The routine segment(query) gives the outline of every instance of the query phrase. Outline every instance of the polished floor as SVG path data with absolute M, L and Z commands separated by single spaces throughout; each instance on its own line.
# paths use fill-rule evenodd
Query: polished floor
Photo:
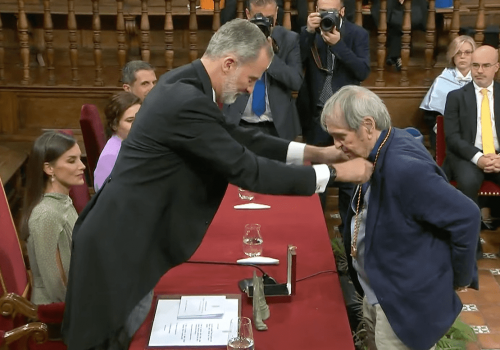
M 476 334 L 477 340 L 473 343 L 468 344 L 467 350 L 500 350 L 500 258 L 498 254 L 500 250 L 500 227 L 493 231 L 485 230 L 481 231 L 481 238 L 484 254 L 484 258 L 478 261 L 479 277 L 479 282 L 480 286 L 478 291 L 470 289 L 458 294 L 464 304 L 463 309 L 460 315 L 461 320 L 471 326 Z M 335 189 L 330 189 L 325 212 L 325 217 L 330 235 L 331 237 L 337 234 L 336 227 L 340 222 L 340 218 L 338 214 L 337 197 L 337 193 Z M 500 197 L 495 204 L 500 205 Z M 500 224 L 500 220 L 496 220 L 496 224 Z

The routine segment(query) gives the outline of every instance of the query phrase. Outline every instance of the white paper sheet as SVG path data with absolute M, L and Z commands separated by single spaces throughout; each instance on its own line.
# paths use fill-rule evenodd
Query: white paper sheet
M 226 299 L 225 311 L 222 318 L 209 319 L 205 318 L 201 319 L 178 319 L 177 316 L 181 299 L 160 299 L 158 302 L 149 342 L 149 346 L 223 346 L 227 344 L 228 333 L 231 319 L 238 317 L 238 299 Z

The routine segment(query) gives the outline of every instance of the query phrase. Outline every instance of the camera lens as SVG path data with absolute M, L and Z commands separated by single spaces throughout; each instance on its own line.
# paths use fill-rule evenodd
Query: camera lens
M 335 21 L 328 17 L 326 17 L 322 19 L 320 23 L 321 30 L 325 32 L 330 32 L 333 28 L 335 25 Z

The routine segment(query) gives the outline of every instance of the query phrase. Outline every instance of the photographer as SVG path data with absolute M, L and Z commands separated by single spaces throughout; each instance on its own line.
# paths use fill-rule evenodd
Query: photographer
M 297 104 L 305 140 L 310 144 L 322 146 L 333 145 L 333 138 L 320 126 L 320 117 L 325 102 L 337 91 L 345 85 L 358 85 L 367 78 L 370 72 L 369 39 L 368 31 L 350 22 L 345 17 L 345 9 L 343 0 L 318 0 L 316 10 L 308 16 L 307 26 L 303 27 L 300 34 L 300 52 L 305 70 L 304 82 L 299 92 Z M 348 184 L 339 185 L 339 210 L 343 223 L 352 191 L 352 185 Z M 324 194 L 321 199 L 324 208 L 326 198 Z M 343 227 L 338 227 L 342 231 Z
M 297 91 L 301 86 L 303 79 L 299 43 L 299 35 L 281 26 L 276 26 L 278 8 L 275 0 L 249 0 L 247 5 L 246 14 L 248 20 L 257 25 L 266 36 L 272 41 L 275 54 L 267 70 L 256 83 L 251 95 L 240 95 L 234 103 L 223 107 L 224 113 L 230 123 L 237 124 L 245 127 L 258 129 L 262 132 L 288 140 L 294 140 L 301 132 L 300 123 L 295 103 L 292 97 L 292 91 Z

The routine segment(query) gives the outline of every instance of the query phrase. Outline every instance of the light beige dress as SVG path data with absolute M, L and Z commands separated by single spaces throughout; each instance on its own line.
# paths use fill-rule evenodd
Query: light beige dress
M 70 197 L 60 193 L 46 193 L 41 201 L 33 210 L 28 221 L 29 229 L 29 236 L 27 242 L 28 255 L 33 276 L 33 285 L 31 301 L 37 305 L 65 301 L 66 289 L 66 280 L 68 275 L 71 255 L 72 235 L 73 228 L 78 216 Z M 62 266 L 64 277 L 58 265 Z M 58 262 L 58 249 L 60 258 Z

